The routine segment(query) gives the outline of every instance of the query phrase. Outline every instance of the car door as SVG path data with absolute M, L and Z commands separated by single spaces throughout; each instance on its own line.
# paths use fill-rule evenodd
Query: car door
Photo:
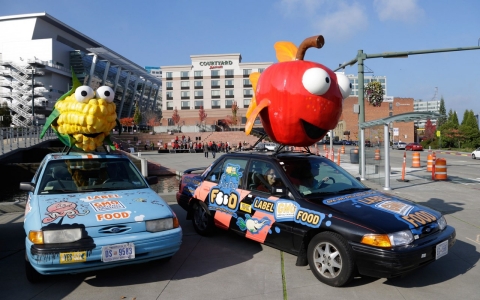
M 290 199 L 286 199 L 276 196 L 277 192 L 280 194 L 286 190 L 285 182 L 281 172 L 274 163 L 258 159 L 251 159 L 245 175 L 246 184 L 245 188 L 248 193 L 242 200 L 239 207 L 235 230 L 240 232 L 244 232 L 245 237 L 287 251 L 291 251 L 293 246 L 292 227 L 292 222 L 281 222 L 277 221 L 284 215 L 278 212 L 295 207 Z M 272 181 L 275 176 L 274 182 L 268 187 L 269 183 L 268 178 Z
M 227 157 L 215 165 L 206 176 L 205 179 L 196 191 L 194 197 L 201 200 L 205 199 L 205 203 L 211 212 L 216 226 L 223 229 L 231 229 L 236 223 L 237 215 L 240 205 L 241 200 L 249 193 L 242 188 L 244 185 L 243 180 L 245 167 L 248 165 L 248 158 L 231 157 Z

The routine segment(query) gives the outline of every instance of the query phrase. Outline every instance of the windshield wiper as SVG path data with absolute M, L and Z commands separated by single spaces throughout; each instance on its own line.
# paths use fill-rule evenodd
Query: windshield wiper
M 344 194 L 352 192 L 362 191 L 366 191 L 371 189 L 369 188 L 350 188 L 342 190 L 341 190 L 336 193 L 339 194 Z

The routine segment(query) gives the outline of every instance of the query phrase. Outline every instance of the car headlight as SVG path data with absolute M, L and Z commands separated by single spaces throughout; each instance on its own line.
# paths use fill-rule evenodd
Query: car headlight
M 437 221 L 440 231 L 444 230 L 447 225 L 446 219 L 445 219 L 443 215 L 442 217 L 437 220 Z
M 153 220 L 146 221 L 146 230 L 149 232 L 158 232 L 167 230 L 179 227 L 179 223 L 177 217 L 172 217 L 174 218 L 169 218 Z
M 410 230 L 401 231 L 389 234 L 368 234 L 363 236 L 361 243 L 377 247 L 387 247 L 385 248 L 397 246 L 406 245 L 410 243 L 414 240 L 413 235 Z
M 52 230 L 44 231 L 29 231 L 29 239 L 32 243 L 37 244 L 48 244 L 63 243 L 67 243 L 74 242 L 80 240 L 82 236 L 82 232 L 80 228 L 73 229 Z

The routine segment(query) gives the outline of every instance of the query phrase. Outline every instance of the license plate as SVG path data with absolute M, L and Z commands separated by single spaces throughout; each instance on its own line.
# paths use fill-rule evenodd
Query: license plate
M 59 256 L 60 260 L 60 264 L 77 263 L 81 262 L 85 262 L 87 260 L 87 256 L 86 251 L 81 251 L 77 252 L 72 252 L 60 253 Z
M 448 254 L 448 240 L 445 240 L 436 246 L 436 259 L 438 259 Z
M 135 257 L 135 247 L 133 243 L 125 243 L 123 244 L 111 245 L 102 247 L 102 261 L 104 262 L 108 262 L 121 260 L 134 259 Z

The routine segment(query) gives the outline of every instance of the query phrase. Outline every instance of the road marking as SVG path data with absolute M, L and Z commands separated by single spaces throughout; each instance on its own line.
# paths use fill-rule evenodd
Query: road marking
M 480 245 L 480 234 L 478 235 L 477 236 L 476 240 L 471 239 L 467 237 L 465 238 L 471 241 Z

